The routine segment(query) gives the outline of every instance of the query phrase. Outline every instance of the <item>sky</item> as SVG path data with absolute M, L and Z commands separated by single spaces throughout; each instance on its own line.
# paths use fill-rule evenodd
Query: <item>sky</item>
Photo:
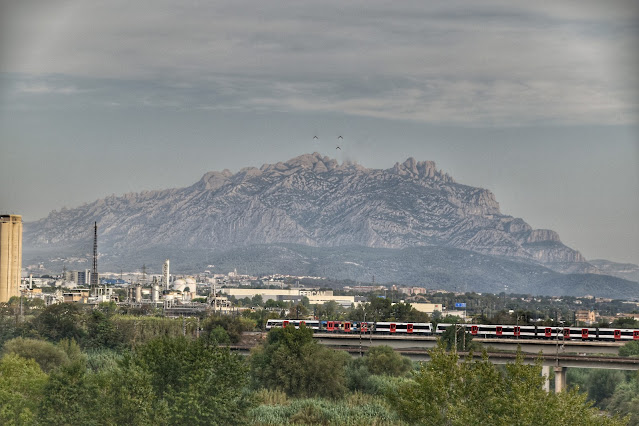
M 639 4 L 635 1 L 560 1 L 546 2 L 479 1 L 238 1 L 0 0 L 0 213 L 22 214 L 25 221 L 37 220 L 62 207 L 72 208 L 108 195 L 193 185 L 205 172 L 274 163 L 315 151 L 342 161 L 354 161 L 368 168 L 388 168 L 409 158 L 431 160 L 460 183 L 491 189 L 505 214 L 522 218 L 533 227 L 556 230 L 565 244 L 580 251 L 587 258 L 639 264 Z M 335 149 L 338 135 L 343 137 L 340 150 Z

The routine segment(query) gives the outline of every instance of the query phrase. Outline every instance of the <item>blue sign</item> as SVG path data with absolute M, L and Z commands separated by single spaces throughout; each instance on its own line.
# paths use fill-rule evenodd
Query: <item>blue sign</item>
M 455 307 L 458 308 L 466 308 L 466 303 L 455 303 Z

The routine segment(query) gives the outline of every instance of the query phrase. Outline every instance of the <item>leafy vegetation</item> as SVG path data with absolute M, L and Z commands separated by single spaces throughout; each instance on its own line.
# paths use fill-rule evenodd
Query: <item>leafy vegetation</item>
M 585 396 L 574 390 L 557 394 L 545 392 L 542 387 L 541 365 L 525 365 L 520 355 L 514 364 L 507 365 L 504 375 L 485 357 L 480 360 L 465 359 L 461 363 L 456 352 L 447 352 L 441 344 L 431 351 L 431 362 L 422 366 L 412 381 L 399 386 L 396 393 L 389 394 L 388 398 L 403 420 L 411 424 L 492 425 L 530 424 L 541 425 L 573 424 L 592 425 L 613 425 L 624 424 L 620 419 L 601 417 L 597 410 L 589 407 Z
M 346 353 L 332 350 L 317 343 L 312 337 L 312 330 L 303 326 L 297 329 L 290 325 L 284 328 L 278 328 L 271 330 L 264 345 L 253 351 L 251 358 L 251 371 L 254 387 L 258 388 L 262 387 L 283 391 L 289 396 L 302 397 L 317 396 L 331 398 L 337 398 L 344 395 L 346 391 L 346 383 L 345 368 L 350 357 Z
M 392 425 L 415 424 L 624 424 L 620 418 L 602 415 L 588 404 L 628 418 L 631 424 L 639 424 L 639 381 L 636 373 L 627 373 L 569 369 L 568 380 L 573 389 L 559 395 L 543 393 L 540 367 L 524 365 L 520 358 L 505 369 L 498 369 L 486 360 L 459 360 L 455 352 L 448 353 L 445 346 L 454 347 L 454 332 L 444 337 L 431 355 L 433 361 L 421 365 L 417 372 L 413 363 L 385 346 L 372 346 L 362 358 L 316 344 L 310 328 L 274 328 L 247 358 L 231 353 L 227 346 L 237 342 L 245 331 L 254 329 L 273 313 L 261 308 L 244 316 L 170 319 L 149 315 L 122 314 L 116 305 L 106 304 L 90 311 L 79 305 L 51 307 L 32 306 L 17 317 L 11 305 L 0 306 L 0 324 L 9 327 L 0 331 L 0 425 L 72 424 L 93 425 L 263 424 Z M 346 309 L 330 303 L 317 309 L 323 315 L 366 315 L 366 319 L 417 318 L 410 304 L 390 304 L 387 299 L 374 297 L 368 306 Z M 621 349 L 626 356 L 637 355 L 637 345 L 633 341 Z M 458 350 L 477 348 L 467 335 L 465 348 L 458 346 L 464 337 L 457 334 Z M 302 299 L 300 308 L 309 309 Z

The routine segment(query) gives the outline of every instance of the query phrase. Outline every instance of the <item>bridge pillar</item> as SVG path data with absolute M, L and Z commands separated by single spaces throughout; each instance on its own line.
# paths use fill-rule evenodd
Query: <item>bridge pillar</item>
M 558 393 L 564 391 L 566 386 L 566 367 L 562 367 L 556 366 L 558 367 L 554 367 L 555 381 L 555 392 Z
M 542 373 L 541 373 L 544 378 L 544 382 L 543 389 L 547 392 L 551 391 L 550 390 L 550 366 L 544 366 L 546 365 L 542 366 Z

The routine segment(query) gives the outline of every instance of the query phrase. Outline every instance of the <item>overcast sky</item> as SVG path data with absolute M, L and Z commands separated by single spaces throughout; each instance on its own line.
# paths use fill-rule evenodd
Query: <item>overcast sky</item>
M 208 171 L 274 163 L 313 151 L 373 168 L 389 168 L 409 157 L 434 161 L 459 182 L 493 190 L 503 213 L 522 218 L 534 227 L 552 229 L 587 258 L 639 263 L 639 7 L 636 1 L 555 1 L 551 2 L 473 1 L 289 1 L 212 2 L 192 1 L 0 0 L 0 212 L 20 214 L 28 221 L 46 216 L 50 210 L 81 205 L 106 195 L 191 185 Z M 341 151 L 334 150 L 338 134 L 344 137 Z

